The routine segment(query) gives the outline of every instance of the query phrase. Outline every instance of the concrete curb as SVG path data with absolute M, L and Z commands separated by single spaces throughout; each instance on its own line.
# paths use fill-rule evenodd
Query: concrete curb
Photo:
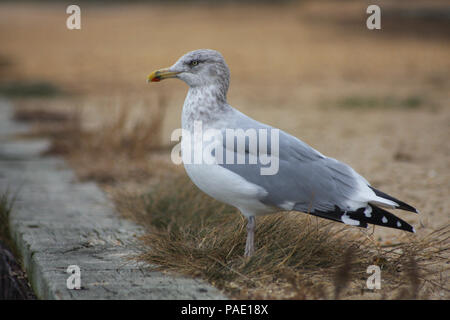
M 11 233 L 23 260 L 24 267 L 36 295 L 41 299 L 228 299 L 218 290 L 199 280 L 170 275 L 150 270 L 148 266 L 141 265 L 129 259 L 136 252 L 132 249 L 138 245 L 136 237 L 144 232 L 138 225 L 120 218 L 101 190 L 94 183 L 78 183 L 73 173 L 61 158 L 39 156 L 48 147 L 49 142 L 45 140 L 22 140 L 14 139 L 14 135 L 28 130 L 27 126 L 12 121 L 13 110 L 11 104 L 4 100 L 0 100 L 0 194 L 7 192 L 17 197 L 10 217 Z M 66 272 L 69 265 L 78 265 L 81 271 L 81 290 L 68 290 L 66 282 L 70 275 Z

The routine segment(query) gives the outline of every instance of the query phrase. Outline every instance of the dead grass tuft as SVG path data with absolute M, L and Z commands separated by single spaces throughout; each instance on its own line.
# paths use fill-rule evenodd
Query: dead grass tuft
M 159 95 L 156 103 L 142 99 L 135 101 L 131 99 L 124 99 L 120 100 L 108 99 L 99 102 L 94 99 L 87 99 L 83 102 L 78 100 L 66 100 L 62 103 L 73 106 L 68 110 L 52 110 L 48 105 L 50 101 L 33 102 L 21 101 L 15 113 L 15 119 L 33 124 L 33 131 L 26 136 L 31 137 L 37 136 L 50 138 L 52 144 L 43 155 L 58 155 L 65 156 L 76 169 L 81 181 L 92 180 L 102 184 L 113 184 L 119 181 L 132 180 L 138 182 L 146 181 L 154 173 L 163 169 L 167 169 L 167 161 L 149 160 L 152 155 L 168 150 L 171 146 L 162 144 L 162 125 L 168 103 L 163 95 Z M 96 117 L 103 116 L 98 119 L 92 117 L 93 109 Z M 129 162 L 133 162 L 133 166 L 128 166 Z

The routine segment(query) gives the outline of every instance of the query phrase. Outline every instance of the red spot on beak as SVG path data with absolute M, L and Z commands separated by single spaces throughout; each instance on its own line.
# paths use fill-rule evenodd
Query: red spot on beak
M 155 77 L 150 81 L 153 82 L 160 82 L 161 81 L 160 77 Z

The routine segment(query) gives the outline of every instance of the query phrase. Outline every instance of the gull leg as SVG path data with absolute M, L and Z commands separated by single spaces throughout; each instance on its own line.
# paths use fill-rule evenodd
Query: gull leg
M 248 219 L 247 228 L 247 235 L 245 251 L 245 257 L 250 257 L 253 255 L 254 251 L 254 235 L 256 223 L 255 218 L 254 216 L 250 216 Z

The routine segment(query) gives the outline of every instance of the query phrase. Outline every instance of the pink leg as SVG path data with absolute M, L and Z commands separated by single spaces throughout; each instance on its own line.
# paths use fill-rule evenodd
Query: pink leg
M 245 257 L 251 257 L 254 253 L 254 236 L 256 224 L 256 221 L 254 216 L 250 216 L 248 219 L 247 228 L 247 237 L 245 251 Z

